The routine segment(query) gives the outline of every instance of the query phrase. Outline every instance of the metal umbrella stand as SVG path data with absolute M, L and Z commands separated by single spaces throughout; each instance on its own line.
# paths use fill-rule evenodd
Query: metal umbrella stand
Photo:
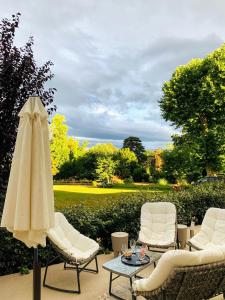
M 33 259 L 33 300 L 40 300 L 41 298 L 41 268 L 38 257 L 38 248 L 34 248 Z

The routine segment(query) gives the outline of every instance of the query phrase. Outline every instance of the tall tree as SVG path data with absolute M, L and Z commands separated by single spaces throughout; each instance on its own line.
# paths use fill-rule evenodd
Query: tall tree
M 52 119 L 50 126 L 51 138 L 50 148 L 51 152 L 52 166 L 53 175 L 56 175 L 59 171 L 60 166 L 62 166 L 65 162 L 69 161 L 70 150 L 68 146 L 68 136 L 67 138 L 68 127 L 65 123 L 66 120 L 64 115 L 56 114 Z
M 201 177 L 203 168 L 202 163 L 202 156 L 198 154 L 199 152 L 199 144 L 195 143 L 185 136 L 174 135 L 172 138 L 174 143 L 172 147 L 164 150 L 162 154 L 162 158 L 164 162 L 163 165 L 163 173 L 166 178 L 171 182 L 180 181 L 178 180 L 185 179 L 190 182 L 194 181 Z
M 116 153 L 115 153 L 114 157 L 117 162 L 116 173 L 123 178 L 128 178 L 132 176 L 132 171 L 137 164 L 138 161 L 136 156 L 135 153 L 128 148 L 122 148 Z
M 45 88 L 45 83 L 53 78 L 51 71 L 52 62 L 48 61 L 43 65 L 39 67 L 35 61 L 32 48 L 34 43 L 32 36 L 28 41 L 23 48 L 19 48 L 14 45 L 15 32 L 19 25 L 20 12 L 15 15 L 12 15 L 12 19 L 3 19 L 0 24 L 0 150 L 0 194 L 4 195 L 9 174 L 12 156 L 14 149 L 18 124 L 19 121 L 18 114 L 28 97 L 32 95 L 39 95 L 44 105 L 47 109 L 49 114 L 56 108 L 52 105 L 55 88 Z
M 87 150 L 88 142 L 89 141 L 84 141 L 84 142 L 80 144 L 78 140 L 75 140 L 72 136 L 68 137 L 68 141 L 67 141 L 70 153 L 69 154 L 70 160 L 77 159 L 85 154 Z
M 210 54 L 203 59 L 193 59 L 186 65 L 178 67 L 173 74 L 171 80 L 165 83 L 163 87 L 163 95 L 160 101 L 160 105 L 163 117 L 168 121 L 171 121 L 174 126 L 182 129 L 182 133 L 191 141 L 198 144 L 200 153 L 202 157 L 204 167 L 209 175 L 213 174 L 215 171 L 219 171 L 221 167 L 221 162 L 220 158 L 223 153 L 225 136 L 225 49 L 224 45 Z
M 139 162 L 144 162 L 145 160 L 145 149 L 141 142 L 140 138 L 131 136 L 127 138 L 123 141 L 123 148 L 128 148 L 135 153 L 136 156 Z
M 112 183 L 112 179 L 115 172 L 116 163 L 114 162 L 112 158 L 108 156 L 109 157 L 99 157 L 97 160 L 97 166 L 96 171 L 97 179 L 101 182 L 101 186 L 104 187 L 110 186 Z
M 151 173 L 151 166 L 154 159 L 155 162 L 155 152 L 152 150 L 148 149 L 145 151 L 145 155 L 146 159 L 144 165 L 146 172 L 146 173 L 150 175 Z

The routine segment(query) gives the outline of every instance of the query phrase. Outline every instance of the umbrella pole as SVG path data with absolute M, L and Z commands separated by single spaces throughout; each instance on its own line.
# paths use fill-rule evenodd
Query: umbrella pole
M 38 261 L 38 248 L 34 248 L 33 268 L 33 300 L 40 300 L 41 298 L 41 269 L 40 265 Z

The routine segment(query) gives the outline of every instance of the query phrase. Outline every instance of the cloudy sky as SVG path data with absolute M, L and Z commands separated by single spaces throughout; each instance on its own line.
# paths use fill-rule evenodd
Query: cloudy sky
M 140 137 L 146 147 L 153 149 L 167 144 L 174 129 L 162 119 L 157 101 L 161 96 L 161 88 L 164 81 L 168 80 L 176 67 L 181 64 L 185 64 L 191 59 L 197 57 L 203 57 L 208 53 L 219 47 L 225 40 L 225 0 L 67 0 L 0 0 L 0 18 L 8 17 L 17 12 L 22 13 L 20 25 L 16 38 L 16 44 L 22 46 L 30 36 L 34 36 L 35 42 L 34 50 L 36 59 L 40 64 L 50 59 L 54 64 L 53 71 L 55 76 L 50 85 L 57 88 L 56 100 L 57 112 L 65 115 L 69 126 L 69 134 L 81 139 L 90 140 L 90 145 L 101 142 L 111 142 L 121 147 L 123 139 L 131 135 Z

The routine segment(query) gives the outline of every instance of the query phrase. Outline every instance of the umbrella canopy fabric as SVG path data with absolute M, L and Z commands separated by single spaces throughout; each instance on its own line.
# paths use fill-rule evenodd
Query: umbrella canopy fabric
M 46 233 L 50 228 L 54 226 L 54 206 L 53 183 L 51 170 L 50 149 L 49 144 L 48 115 L 39 97 L 29 97 L 19 114 L 20 119 L 15 147 L 7 190 L 3 213 L 1 223 L 1 227 L 6 227 L 8 231 L 12 232 L 14 237 L 22 241 L 29 247 L 36 247 L 39 245 L 46 246 Z

